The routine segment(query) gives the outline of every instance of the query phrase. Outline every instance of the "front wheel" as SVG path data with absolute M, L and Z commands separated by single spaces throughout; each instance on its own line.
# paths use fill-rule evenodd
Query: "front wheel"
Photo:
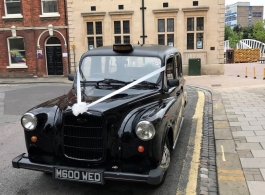
M 161 186 L 164 182 L 168 171 L 168 168 L 170 164 L 170 147 L 168 138 L 167 137 L 164 144 L 164 148 L 163 153 L 161 159 L 162 159 L 161 162 L 160 167 L 166 170 L 160 183 L 156 185 L 157 187 Z

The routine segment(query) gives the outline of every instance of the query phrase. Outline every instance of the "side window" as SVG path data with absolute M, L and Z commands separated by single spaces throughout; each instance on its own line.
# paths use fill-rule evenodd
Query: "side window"
M 177 73 L 178 76 L 176 77 L 182 77 L 183 73 L 182 72 L 182 59 L 180 54 L 178 54 L 175 56 L 175 60 Z
M 167 59 L 166 67 L 166 71 L 167 79 L 175 79 L 176 77 L 176 71 L 174 59 L 175 58 L 171 57 Z

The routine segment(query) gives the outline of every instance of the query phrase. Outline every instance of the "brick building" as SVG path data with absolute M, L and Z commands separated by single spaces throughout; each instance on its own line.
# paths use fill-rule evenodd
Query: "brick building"
M 64 0 L 4 0 L 0 2 L 0 11 L 1 15 L 0 20 L 0 77 L 24 77 L 56 75 L 68 75 L 68 55 L 67 32 L 67 21 L 65 9 L 66 1 Z
M 194 0 L 169 0 L 165 1 L 157 0 L 128 1 L 120 0 L 105 1 L 91 0 L 87 1 L 67 0 L 69 32 L 69 45 L 75 46 L 75 49 L 69 49 L 70 53 L 71 69 L 73 70 L 83 52 L 89 49 L 99 47 L 103 45 L 111 45 L 115 43 L 148 44 L 157 44 L 174 46 L 178 48 L 182 54 L 184 75 L 188 73 L 189 59 L 200 59 L 201 65 L 201 74 L 224 74 L 224 61 L 223 57 L 224 43 L 224 28 L 225 0 L 202 0 L 198 1 Z

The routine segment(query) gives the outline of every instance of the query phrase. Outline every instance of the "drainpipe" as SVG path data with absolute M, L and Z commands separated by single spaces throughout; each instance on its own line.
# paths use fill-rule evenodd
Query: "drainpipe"
M 64 17 L 65 21 L 65 26 L 67 26 L 66 31 L 66 39 L 67 45 L 68 61 L 68 74 L 71 74 L 71 69 L 70 54 L 69 41 L 68 37 L 69 39 L 69 32 L 68 19 L 68 15 L 67 4 L 67 0 L 64 0 L 64 9 L 65 19 Z
M 139 9 L 142 10 L 142 36 L 139 36 L 143 39 L 142 44 L 145 44 L 145 39 L 147 36 L 145 34 L 145 16 L 144 12 L 146 8 L 145 6 L 144 8 L 144 0 L 142 0 L 142 7 Z

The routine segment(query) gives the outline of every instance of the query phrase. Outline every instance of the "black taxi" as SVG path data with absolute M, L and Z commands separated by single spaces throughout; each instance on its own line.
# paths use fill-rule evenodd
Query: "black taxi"
M 106 180 L 117 180 L 139 182 L 143 182 L 153 185 L 159 185 L 164 182 L 170 162 L 170 154 L 175 147 L 182 126 L 184 109 L 187 102 L 186 86 L 182 71 L 182 60 L 180 52 L 174 47 L 158 45 L 146 45 L 116 44 L 111 46 L 105 46 L 85 52 L 81 57 L 76 74 L 67 76 L 69 80 L 73 81 L 72 87 L 67 94 L 45 102 L 29 110 L 22 116 L 21 121 L 24 131 L 27 153 L 21 154 L 13 159 L 12 164 L 14 168 L 20 168 L 44 172 L 52 173 L 54 179 L 59 179 L 100 184 L 104 184 Z

